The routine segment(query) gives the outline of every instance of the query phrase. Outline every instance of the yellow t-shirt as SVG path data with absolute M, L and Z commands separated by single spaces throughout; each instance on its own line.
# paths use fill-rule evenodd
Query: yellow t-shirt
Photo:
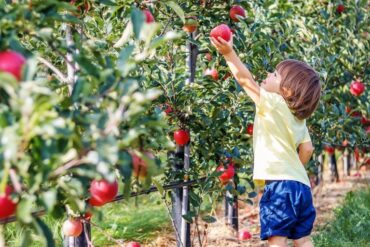
M 253 179 L 257 185 L 263 185 L 265 180 L 294 180 L 305 184 L 311 187 L 307 173 L 299 158 L 297 150 L 299 144 L 311 141 L 309 133 L 306 125 L 306 121 L 297 119 L 292 113 L 282 96 L 276 93 L 267 92 L 264 88 L 260 88 L 260 102 L 256 104 L 256 113 L 254 122 L 253 141 L 254 158 Z

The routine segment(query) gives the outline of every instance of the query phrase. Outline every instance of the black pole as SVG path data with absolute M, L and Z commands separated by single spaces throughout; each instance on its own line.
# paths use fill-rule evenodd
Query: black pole
M 171 191 L 172 209 L 172 215 L 174 222 L 175 227 L 178 234 L 176 234 L 177 247 L 181 247 L 183 246 L 181 242 L 181 234 L 182 212 L 182 188 L 176 188 Z M 174 172 L 182 171 L 183 167 L 184 153 L 184 148 L 180 146 L 177 146 L 176 151 L 175 153 L 171 152 L 168 153 L 168 160 L 174 160 L 172 168 Z
M 336 158 L 335 160 L 335 156 L 334 154 L 330 154 L 329 157 L 330 173 L 331 182 L 339 182 L 339 176 L 338 172 Z
M 225 200 L 225 210 L 226 224 L 230 226 L 237 232 L 238 232 L 238 199 L 237 195 L 233 195 L 228 191 L 226 191 Z M 234 184 L 235 186 L 237 185 L 235 184 Z
M 318 168 L 318 172 L 316 182 L 317 186 L 319 183 L 323 183 L 323 169 L 324 157 L 321 153 L 318 157 L 318 163 L 319 161 Z

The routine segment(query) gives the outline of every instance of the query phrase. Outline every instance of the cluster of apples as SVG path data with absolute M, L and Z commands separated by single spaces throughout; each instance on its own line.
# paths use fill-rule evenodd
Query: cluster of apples
M 26 61 L 25 57 L 21 54 L 15 51 L 9 50 L 0 52 L 0 73 L 6 73 L 10 75 L 18 81 L 22 81 L 22 69 Z M 0 219 L 4 219 L 16 213 L 17 203 L 11 198 L 11 194 L 12 194 L 14 190 L 12 186 L 8 185 L 5 187 L 5 191 L 0 192 Z
M 221 24 L 211 30 L 210 35 L 212 37 L 218 40 L 219 40 L 220 37 L 226 41 L 230 40 L 232 36 L 233 30 L 230 28 L 225 24 Z M 233 5 L 235 6 L 232 6 L 229 13 L 230 17 L 234 22 L 239 22 L 241 18 L 242 19 L 246 17 L 246 13 L 245 9 L 241 6 L 237 5 Z M 210 76 L 213 80 L 218 81 L 219 77 L 218 71 L 214 68 L 209 68 L 205 70 L 204 75 L 206 76 Z M 211 61 L 213 56 L 209 53 L 206 54 L 206 60 Z M 226 79 L 228 77 L 224 76 L 226 77 L 222 79 Z

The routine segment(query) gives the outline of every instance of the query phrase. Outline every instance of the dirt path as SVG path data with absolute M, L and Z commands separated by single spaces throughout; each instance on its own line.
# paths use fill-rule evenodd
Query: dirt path
M 200 229 L 203 246 L 212 247 L 229 247 L 246 246 L 261 247 L 268 246 L 266 241 L 261 241 L 259 237 L 259 230 L 260 232 L 258 202 L 262 194 L 263 193 L 259 193 L 258 197 L 255 198 L 253 207 L 247 204 L 239 204 L 239 228 L 248 230 L 252 235 L 252 239 L 244 242 L 237 241 L 235 232 L 225 225 L 223 215 L 224 211 L 221 207 L 217 214 L 217 222 L 206 226 L 206 224 L 200 224 Z M 369 186 L 370 184 L 370 171 L 361 171 L 361 177 L 355 176 L 345 177 L 338 183 L 331 183 L 326 181 L 313 189 L 315 207 L 317 212 L 317 216 L 314 227 L 314 233 L 317 231 L 318 227 L 326 224 L 333 215 L 333 209 L 342 203 L 344 197 L 347 192 L 355 190 L 359 188 Z M 167 234 L 159 237 L 151 243 L 143 246 L 158 247 L 169 247 L 176 246 L 175 241 L 174 234 Z M 192 236 L 193 242 L 192 246 L 200 246 L 198 240 L 198 234 L 196 234 L 195 229 L 192 229 Z M 288 245 L 293 246 L 291 240 Z

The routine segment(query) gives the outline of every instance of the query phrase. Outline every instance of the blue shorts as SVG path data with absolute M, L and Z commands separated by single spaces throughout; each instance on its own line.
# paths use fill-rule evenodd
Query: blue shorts
M 275 236 L 285 236 L 291 239 L 298 239 L 310 235 L 316 216 L 316 212 L 313 204 L 312 195 L 310 187 L 300 182 L 289 180 L 266 180 L 266 183 L 262 197 L 260 201 L 260 216 L 261 232 L 260 236 L 262 240 L 266 240 L 270 237 Z

